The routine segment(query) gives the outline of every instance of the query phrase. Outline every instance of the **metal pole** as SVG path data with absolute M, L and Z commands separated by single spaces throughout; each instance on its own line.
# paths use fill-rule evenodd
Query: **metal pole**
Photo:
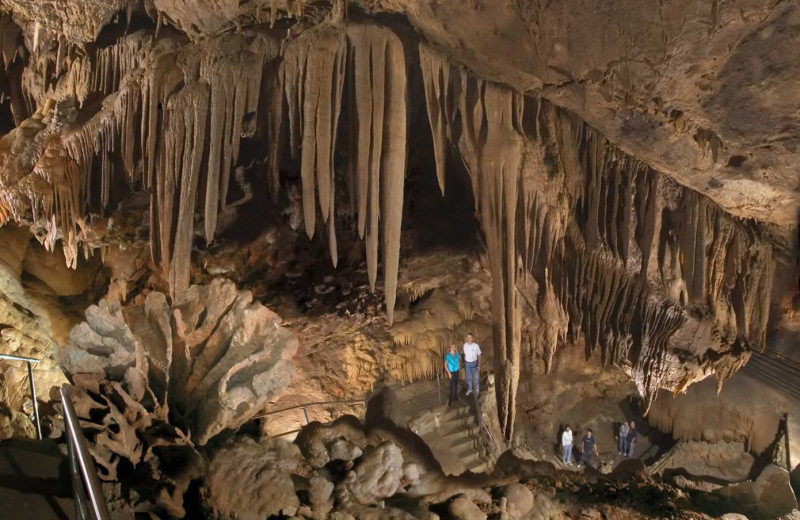
M 73 443 L 82 474 L 89 496 L 94 515 L 97 520 L 111 520 L 106 505 L 94 463 L 91 457 L 87 443 L 79 424 L 69 393 L 69 385 L 64 384 L 61 389 L 64 416 L 69 442 Z
M 788 412 L 784 413 L 785 429 L 784 434 L 785 440 L 786 460 L 787 466 L 787 470 L 791 473 L 793 469 L 791 462 L 790 450 L 789 427 L 789 419 Z
M 302 408 L 303 412 L 306 426 L 307 425 L 309 424 L 309 419 L 307 411 L 307 409 L 305 406 Z
M 37 399 L 34 375 L 31 361 L 27 361 L 27 367 L 30 386 L 33 406 L 34 415 L 34 419 L 36 430 L 37 440 L 42 440 L 42 435 L 38 403 Z
M 8 354 L 0 354 L 0 359 L 3 359 L 17 361 L 22 361 L 34 363 L 38 363 L 41 361 L 38 359 L 27 357 Z
M 67 441 L 68 454 L 70 466 L 70 478 L 72 485 L 74 499 L 76 512 L 76 518 L 79 520 L 91 520 L 89 513 L 85 491 L 79 470 L 80 464 L 77 458 L 74 447 L 69 437 Z

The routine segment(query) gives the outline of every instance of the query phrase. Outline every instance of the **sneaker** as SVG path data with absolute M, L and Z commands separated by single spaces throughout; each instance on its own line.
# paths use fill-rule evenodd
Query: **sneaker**
M 468 390 L 466 393 L 467 396 L 471 395 L 472 391 L 473 390 Z

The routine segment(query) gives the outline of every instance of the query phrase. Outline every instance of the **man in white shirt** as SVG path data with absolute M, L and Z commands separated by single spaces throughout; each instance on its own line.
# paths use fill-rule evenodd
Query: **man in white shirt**
M 470 395 L 474 388 L 476 395 L 479 391 L 480 362 L 481 351 L 479 345 L 475 343 L 472 333 L 468 333 L 464 344 L 462 350 L 464 357 L 468 390 L 466 395 Z
M 573 434 L 569 425 L 566 425 L 561 437 L 562 449 L 562 462 L 567 465 L 571 465 L 571 458 L 573 443 Z

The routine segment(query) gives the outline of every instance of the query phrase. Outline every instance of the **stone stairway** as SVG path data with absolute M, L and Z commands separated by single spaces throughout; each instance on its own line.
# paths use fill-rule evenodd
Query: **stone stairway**
M 457 475 L 465 471 L 480 472 L 486 472 L 492 470 L 494 462 L 488 454 L 471 404 L 462 401 L 451 407 L 444 405 L 435 407 L 409 421 L 408 425 L 410 429 L 422 437 L 427 443 L 446 474 Z

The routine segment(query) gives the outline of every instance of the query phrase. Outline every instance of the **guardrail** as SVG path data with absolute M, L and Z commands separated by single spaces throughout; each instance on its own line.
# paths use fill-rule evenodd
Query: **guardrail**
M 111 520 L 106 505 L 94 463 L 91 457 L 87 443 L 76 415 L 70 394 L 69 385 L 65 384 L 60 389 L 66 433 L 70 471 L 76 510 L 76 516 L 78 520 Z
M 789 397 L 800 399 L 800 364 L 777 354 L 767 351 L 761 352 L 753 350 L 749 362 L 744 366 L 743 371 L 756 379 Z
M 490 430 L 484 421 L 483 414 L 479 399 L 479 392 L 473 392 L 474 406 L 477 424 L 478 424 L 480 433 L 487 448 L 490 452 L 490 456 L 495 460 L 499 457 L 500 451 L 495 442 Z M 480 373 L 476 371 L 475 376 L 479 383 L 480 379 Z M 477 388 L 477 383 L 473 382 L 473 388 Z
M 26 362 L 30 389 L 31 389 L 31 396 L 34 414 L 34 421 L 36 429 L 36 437 L 38 440 L 42 440 L 41 424 L 40 421 L 38 403 L 36 396 L 36 392 L 35 381 L 33 371 L 33 365 L 37 364 L 41 361 L 38 359 L 28 357 L 5 354 L 0 354 L 0 359 Z

